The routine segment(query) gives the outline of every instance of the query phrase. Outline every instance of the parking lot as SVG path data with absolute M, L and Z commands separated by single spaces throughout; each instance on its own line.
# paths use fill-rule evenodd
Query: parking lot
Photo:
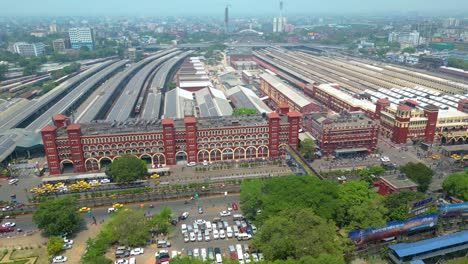
M 241 244 L 243 248 L 250 243 L 246 231 L 249 231 L 252 235 L 256 227 L 250 227 L 246 221 L 241 220 L 242 217 L 238 217 L 236 222 L 233 216 L 243 215 L 239 208 L 238 201 L 232 199 L 228 199 L 222 202 L 213 203 L 208 200 L 200 200 L 196 199 L 191 202 L 186 211 L 189 216 L 185 219 L 180 221 L 169 237 L 172 246 L 169 251 L 177 251 L 184 255 L 202 256 L 202 252 L 208 253 L 209 249 L 219 248 L 221 255 L 227 258 L 230 258 L 229 246 L 234 246 L 237 244 Z M 245 240 L 238 241 L 235 233 L 236 227 L 241 236 L 245 236 Z M 202 208 L 203 213 L 199 213 L 199 208 Z M 224 215 L 219 214 L 224 210 Z
M 154 238 L 154 243 L 144 248 L 144 254 L 136 256 L 137 263 L 155 263 L 155 253 L 161 250 L 167 250 L 171 258 L 174 251 L 183 256 L 187 256 L 190 250 L 193 254 L 198 250 L 200 256 L 203 248 L 207 255 L 210 248 L 214 251 L 215 248 L 219 248 L 221 255 L 225 258 L 230 258 L 229 245 L 235 248 L 238 243 L 242 247 L 243 256 L 247 245 L 251 251 L 250 240 L 239 241 L 233 236 L 227 237 L 227 227 L 219 228 L 217 223 L 216 228 L 219 234 L 222 228 L 226 235 L 224 239 L 218 236 L 218 240 L 214 238 L 213 231 L 209 232 L 209 241 L 207 241 L 203 231 L 202 241 L 198 241 L 198 232 L 194 241 L 185 242 L 181 230 L 182 224 L 191 225 L 194 229 L 194 222 L 198 220 L 205 220 L 205 230 L 207 220 L 213 224 L 213 218 L 218 218 L 222 221 L 225 221 L 232 229 L 235 224 L 233 217 L 234 214 L 242 214 L 241 210 L 232 210 L 229 216 L 220 216 L 220 211 L 227 211 L 229 204 L 231 208 L 234 201 L 238 206 L 238 195 L 227 195 L 229 196 L 207 197 L 192 200 L 187 202 L 181 201 L 172 201 L 165 204 L 170 207 L 175 217 L 180 216 L 183 212 L 188 212 L 188 216 L 185 220 L 181 220 L 173 227 L 173 231 L 167 236 L 160 235 Z M 157 247 L 156 240 L 164 240 L 171 243 L 171 247 L 161 248 Z M 111 259 L 115 259 L 116 246 L 108 250 L 106 256 Z M 144 210 L 151 212 L 157 212 L 164 203 L 155 203 L 154 208 Z M 199 207 L 203 209 L 203 213 L 198 213 Z M 245 227 L 248 223 L 243 223 Z M 201 233 L 201 228 L 199 228 L 199 233 Z

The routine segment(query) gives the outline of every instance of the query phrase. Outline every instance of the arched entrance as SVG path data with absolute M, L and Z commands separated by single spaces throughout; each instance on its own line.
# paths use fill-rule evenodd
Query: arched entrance
M 187 159 L 187 153 L 184 151 L 178 151 L 176 154 L 176 163 L 186 163 Z
M 165 158 L 164 154 L 163 154 L 158 153 L 153 156 L 153 160 L 154 164 L 166 164 Z
M 98 171 L 99 169 L 99 163 L 97 159 L 93 158 L 90 158 L 85 161 L 86 172 L 87 171 Z
M 259 146 L 257 150 L 257 154 L 259 158 L 262 157 L 269 157 L 269 151 L 267 146 Z
M 152 162 L 152 158 L 151 156 L 147 154 L 144 154 L 140 156 L 140 159 L 146 162 L 147 166 L 149 163 L 151 166 Z
M 99 161 L 99 166 L 101 167 L 99 167 L 101 171 L 106 171 L 107 167 L 112 163 L 112 159 L 108 157 L 102 157 Z
M 234 158 L 234 153 L 232 149 L 230 148 L 226 148 L 228 149 L 224 149 L 222 153 L 223 157 L 222 155 L 222 160 L 233 160 Z
M 256 153 L 257 155 L 256 151 L 257 152 L 255 147 L 251 146 L 252 147 L 248 147 L 246 150 L 246 157 L 247 159 L 252 158 L 256 158 Z
M 62 173 L 73 173 L 75 172 L 73 162 L 71 160 L 65 159 L 67 160 L 63 160 L 60 162 L 61 170 Z
M 244 148 L 240 147 L 239 147 L 234 150 L 234 157 L 236 160 L 239 159 L 245 159 L 245 152 Z
M 209 161 L 209 152 L 206 150 L 200 150 L 198 153 L 197 157 L 198 161 L 199 162 L 203 162 L 205 160 Z
M 219 149 L 213 149 L 210 153 L 210 161 L 217 161 L 222 159 L 221 152 Z

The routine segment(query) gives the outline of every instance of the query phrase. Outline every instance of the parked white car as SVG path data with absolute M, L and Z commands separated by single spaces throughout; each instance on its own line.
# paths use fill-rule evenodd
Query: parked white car
M 11 184 L 16 184 L 19 180 L 16 178 L 10 180 L 9 179 L 8 184 L 13 185 Z
M 220 216 L 223 217 L 230 216 L 231 214 L 231 212 L 227 211 L 222 211 L 221 213 L 220 211 Z
M 130 255 L 137 255 L 144 254 L 144 249 L 142 248 L 133 248 L 135 249 L 131 250 Z
M 217 229 L 214 229 L 213 232 L 213 238 L 215 239 L 219 239 L 219 234 Z
M 61 263 L 66 262 L 68 258 L 64 256 L 57 256 L 53 258 L 53 263 Z
M 3 224 L 2 223 L 2 227 L 15 227 L 16 225 L 16 223 L 12 222 L 7 222 Z

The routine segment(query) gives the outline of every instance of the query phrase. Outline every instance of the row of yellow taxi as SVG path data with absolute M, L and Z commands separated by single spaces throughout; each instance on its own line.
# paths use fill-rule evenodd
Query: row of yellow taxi
M 81 213 L 85 213 L 92 210 L 90 209 L 92 208 L 88 207 L 85 206 L 80 208 L 77 210 Z M 112 208 L 117 209 L 119 209 L 123 207 L 124 205 L 120 203 L 114 203 L 112 206 Z
M 75 183 L 67 185 L 65 183 L 61 182 L 60 182 L 53 184 L 48 183 L 44 184 L 39 187 L 35 187 L 31 189 L 30 190 L 31 193 L 37 194 L 54 193 L 58 193 L 70 191 L 74 191 L 89 190 L 93 188 L 94 187 L 99 186 L 102 184 L 98 181 L 94 181 L 90 182 L 89 183 L 83 180 L 82 180 Z

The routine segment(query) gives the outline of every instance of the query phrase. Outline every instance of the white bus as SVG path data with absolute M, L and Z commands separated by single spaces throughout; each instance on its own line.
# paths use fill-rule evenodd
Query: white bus
M 244 257 L 241 244 L 236 244 L 236 249 L 239 263 L 242 264 L 244 264 Z

